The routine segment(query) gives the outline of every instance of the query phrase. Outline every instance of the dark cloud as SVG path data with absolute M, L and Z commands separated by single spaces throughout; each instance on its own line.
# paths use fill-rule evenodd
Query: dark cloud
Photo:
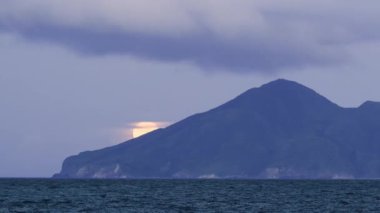
M 187 61 L 208 69 L 204 70 L 225 70 L 237 72 L 272 72 L 284 69 L 311 66 L 321 66 L 338 64 L 347 60 L 349 56 L 346 51 L 346 45 L 380 38 L 380 32 L 375 18 L 380 4 L 372 2 L 373 6 L 360 6 L 353 1 L 344 2 L 340 0 L 326 1 L 315 1 L 308 3 L 296 0 L 289 0 L 277 3 L 236 1 L 235 5 L 224 1 L 220 3 L 213 1 L 207 2 L 195 1 L 185 4 L 175 0 L 162 0 L 155 5 L 137 6 L 139 1 L 122 1 L 112 0 L 112 4 L 121 6 L 118 11 L 114 8 L 102 9 L 102 1 L 94 1 L 95 8 L 88 7 L 89 1 L 83 0 L 79 1 L 78 8 L 83 8 L 77 13 L 71 13 L 74 9 L 62 1 L 52 2 L 42 0 L 38 1 L 45 9 L 29 5 L 29 7 L 19 7 L 20 3 L 8 0 L 6 4 L 13 12 L 0 9 L 0 30 L 19 34 L 25 38 L 35 41 L 49 42 L 61 45 L 83 54 L 99 56 L 110 54 L 125 54 L 152 60 L 171 62 Z M 155 13 L 155 8 L 161 3 L 166 3 L 165 9 L 172 12 L 179 11 L 178 14 Z M 133 13 L 133 9 L 140 11 L 126 17 L 122 11 Z M 45 8 L 54 9 L 54 13 Z M 230 8 L 222 4 L 230 4 Z
M 3 25 L 1 30 L 11 31 L 20 34 L 25 38 L 37 41 L 57 43 L 64 46 L 84 54 L 93 55 L 118 54 L 127 54 L 148 59 L 172 62 L 184 61 L 188 61 L 207 68 L 222 68 L 239 72 L 258 71 L 273 71 L 286 68 L 333 64 L 343 60 L 340 56 L 342 53 L 336 50 L 331 51 L 328 47 L 318 46 L 314 47 L 310 44 L 296 41 L 290 38 L 281 38 L 281 34 L 277 35 L 282 39 L 267 37 L 253 36 L 249 38 L 228 40 L 220 37 L 210 32 L 196 33 L 178 37 L 118 31 L 97 32 L 86 29 L 59 26 L 39 25 L 31 27 L 19 27 L 13 24 L 12 28 L 7 28 Z

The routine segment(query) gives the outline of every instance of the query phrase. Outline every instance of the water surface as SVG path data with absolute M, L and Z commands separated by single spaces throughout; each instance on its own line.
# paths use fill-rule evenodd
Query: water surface
M 380 181 L 368 180 L 325 180 L 321 181 L 315 180 L 64 180 L 42 179 L 0 179 L 0 212 L 116 212 L 223 212 L 371 212 L 380 212 Z

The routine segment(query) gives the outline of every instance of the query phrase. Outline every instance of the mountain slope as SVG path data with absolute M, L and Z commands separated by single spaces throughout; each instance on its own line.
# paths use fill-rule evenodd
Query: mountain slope
M 341 108 L 310 89 L 295 82 L 280 79 L 247 91 L 234 99 L 210 111 L 191 116 L 164 129 L 160 129 L 143 136 L 112 147 L 90 152 L 84 152 L 66 159 L 63 164 L 61 172 L 54 177 L 63 178 L 194 178 L 211 177 L 234 178 L 355 178 L 380 178 L 380 158 L 378 154 L 380 147 L 380 104 L 375 102 L 367 102 L 358 108 Z

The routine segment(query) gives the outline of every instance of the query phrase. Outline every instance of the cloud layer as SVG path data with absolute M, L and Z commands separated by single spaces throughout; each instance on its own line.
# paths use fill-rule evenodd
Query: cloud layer
M 125 54 L 148 59 L 172 62 L 184 61 L 193 63 L 211 70 L 218 69 L 242 72 L 254 71 L 269 72 L 290 68 L 331 65 L 344 62 L 350 56 L 345 52 L 347 45 L 380 39 L 380 27 L 378 22 L 380 6 L 379 1 L 371 0 L 361 2 L 350 0 L 326 0 L 312 1 L 290 0 L 275 1 L 217 0 L 191 0 L 187 1 L 175 0 L 78 0 L 74 1 L 60 0 L 2 0 L 0 11 L 0 31 L 16 33 L 30 40 L 56 43 L 81 53 L 92 55 L 117 54 Z

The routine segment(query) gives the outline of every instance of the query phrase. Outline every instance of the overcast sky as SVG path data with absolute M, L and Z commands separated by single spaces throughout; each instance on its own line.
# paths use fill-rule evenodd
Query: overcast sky
M 124 132 L 130 128 L 132 123 L 141 121 L 176 122 L 192 114 L 207 110 L 225 102 L 248 89 L 278 78 L 285 78 L 302 83 L 344 107 L 356 107 L 366 100 L 380 101 L 380 67 L 379 63 L 380 47 L 380 0 L 310 0 L 247 1 L 243 0 L 39 0 L 0 0 L 0 177 L 48 177 L 59 170 L 65 157 L 87 150 L 92 150 L 116 144 L 128 139 Z

